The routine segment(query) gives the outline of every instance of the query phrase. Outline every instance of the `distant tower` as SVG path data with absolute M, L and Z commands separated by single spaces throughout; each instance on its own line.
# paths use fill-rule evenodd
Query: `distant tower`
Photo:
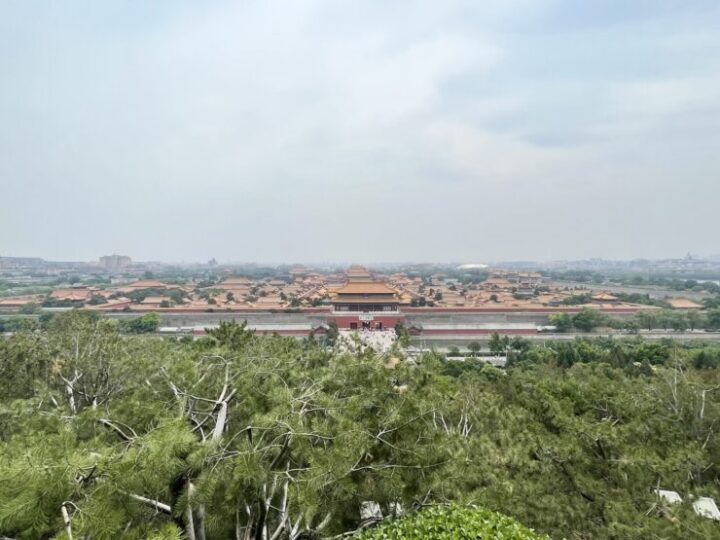
M 115 273 L 127 269 L 132 263 L 132 259 L 128 256 L 114 254 L 112 255 L 99 257 L 99 261 L 102 267 L 109 273 Z

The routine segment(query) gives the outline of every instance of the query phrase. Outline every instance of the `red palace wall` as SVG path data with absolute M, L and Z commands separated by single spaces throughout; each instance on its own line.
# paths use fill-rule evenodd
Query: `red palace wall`
M 537 334 L 537 330 L 533 329 L 505 329 L 501 328 L 493 329 L 475 329 L 470 328 L 466 329 L 425 329 L 418 335 L 464 335 L 487 334 L 492 334 L 497 333 L 501 335 L 512 334 L 520 334 L 522 335 Z
M 345 315 L 329 317 L 326 322 L 335 322 L 339 329 L 351 329 L 351 323 L 356 323 L 358 329 L 362 329 L 363 325 L 363 322 L 360 318 L 361 313 L 353 315 Z M 384 329 L 392 329 L 398 322 L 405 323 L 405 318 L 401 315 L 398 314 L 394 315 L 373 315 L 372 322 L 370 320 L 371 328 L 375 328 L 376 323 L 381 322 Z

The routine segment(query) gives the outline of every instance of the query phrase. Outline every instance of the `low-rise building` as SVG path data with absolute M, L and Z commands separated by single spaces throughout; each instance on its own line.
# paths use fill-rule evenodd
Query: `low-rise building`
M 671 307 L 676 309 L 691 310 L 695 310 L 702 309 L 703 305 L 686 298 L 678 297 L 680 298 L 670 298 L 665 300 Z
M 90 300 L 93 293 L 96 289 L 92 289 L 88 287 L 74 287 L 70 288 L 62 288 L 53 290 L 50 294 L 48 298 L 59 301 L 86 302 Z

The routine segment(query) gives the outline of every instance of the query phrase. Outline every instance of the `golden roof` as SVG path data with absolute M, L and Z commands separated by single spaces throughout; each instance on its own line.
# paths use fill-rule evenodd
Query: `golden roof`
M 396 291 L 385 284 L 381 282 L 350 282 L 335 291 L 337 295 L 395 295 Z

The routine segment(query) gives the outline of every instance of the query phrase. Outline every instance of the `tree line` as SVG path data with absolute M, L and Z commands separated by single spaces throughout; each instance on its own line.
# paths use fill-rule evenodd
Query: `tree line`
M 717 524 L 695 515 L 689 504 L 669 505 L 653 494 L 657 487 L 720 499 L 720 440 L 716 433 L 720 415 L 720 375 L 713 363 L 718 347 L 686 347 L 674 342 L 647 343 L 640 338 L 589 340 L 535 346 L 522 339 L 508 341 L 509 367 L 504 371 L 470 358 L 458 363 L 432 352 L 410 361 L 398 349 L 381 356 L 369 349 L 350 355 L 311 340 L 256 335 L 243 325 L 227 322 L 197 340 L 121 334 L 115 322 L 77 310 L 54 316 L 44 327 L 25 328 L 0 342 L 0 535 L 12 538 L 195 538 L 328 538 L 364 534 L 373 539 L 390 530 L 463 526 L 486 527 L 484 519 L 497 519 L 497 530 L 516 530 L 530 538 L 526 527 L 555 538 L 710 538 L 717 533 Z M 511 517 L 525 527 L 491 516 L 495 511 Z M 479 507 L 485 515 L 453 510 Z
M 566 271 L 547 271 L 542 274 L 554 279 L 584 283 L 602 284 L 610 282 L 626 286 L 653 286 L 672 289 L 678 291 L 710 292 L 714 294 L 720 294 L 720 286 L 717 282 L 720 277 L 717 273 L 708 274 L 707 279 L 680 278 L 675 276 L 655 275 L 643 275 L 636 273 L 606 273 L 583 270 L 568 270 Z
M 664 309 L 660 310 L 642 310 L 630 317 L 621 318 L 612 316 L 592 308 L 584 308 L 575 314 L 565 313 L 558 313 L 549 315 L 549 323 L 561 332 L 566 332 L 576 330 L 583 332 L 590 332 L 600 327 L 605 327 L 632 332 L 657 329 L 681 331 L 702 329 L 707 330 L 720 330 L 720 309 L 716 308 L 702 311 L 694 310 L 685 311 Z

